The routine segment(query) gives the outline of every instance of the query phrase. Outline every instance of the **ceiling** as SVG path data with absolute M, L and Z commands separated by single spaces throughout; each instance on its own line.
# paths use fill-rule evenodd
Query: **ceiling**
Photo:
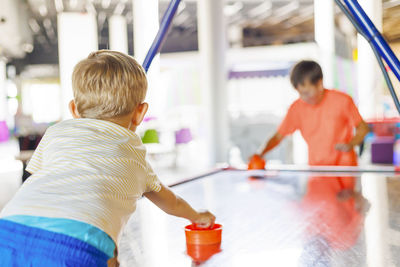
M 235 46 L 252 46 L 310 41 L 314 40 L 313 11 L 313 0 L 226 0 L 224 11 L 228 27 L 230 45 Z M 24 0 L 28 8 L 29 26 L 33 34 L 33 51 L 24 58 L 19 60 L 13 60 L 17 65 L 34 64 L 56 64 L 58 60 L 57 49 L 57 12 L 67 11 L 90 12 L 96 12 L 98 22 L 99 48 L 108 48 L 108 18 L 113 14 L 118 14 L 126 16 L 128 28 L 129 54 L 133 54 L 133 34 L 132 1 L 128 0 Z M 161 52 L 171 52 L 197 50 L 197 26 L 196 5 L 197 1 L 193 0 L 181 2 L 179 10 L 173 21 L 172 27 Z M 400 24 L 400 0 L 384 0 L 384 23 L 383 27 L 385 37 L 390 41 L 400 41 L 400 27 L 396 26 Z M 169 3 L 168 0 L 159 0 L 160 20 Z M 338 9 L 337 16 L 342 16 Z
M 388 41 L 399 42 L 400 40 L 400 26 L 399 28 L 400 22 L 400 0 L 385 0 L 383 6 L 383 32 L 385 37 Z

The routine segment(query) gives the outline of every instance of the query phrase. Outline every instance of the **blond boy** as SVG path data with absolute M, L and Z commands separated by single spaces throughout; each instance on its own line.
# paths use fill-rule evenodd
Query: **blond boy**
M 210 212 L 197 212 L 186 202 L 161 183 L 145 158 L 146 151 L 139 137 L 135 132 L 136 128 L 142 121 L 148 108 L 148 104 L 144 102 L 147 88 L 147 82 L 144 70 L 133 58 L 119 52 L 102 50 L 91 54 L 75 66 L 72 78 L 74 97 L 69 106 L 74 119 L 63 121 L 49 128 L 35 152 L 27 168 L 32 175 L 23 185 L 14 197 L 0 213 L 0 266 L 107 266 L 107 261 L 113 257 L 121 230 L 135 209 L 137 200 L 143 195 L 168 214 L 185 218 L 203 227 L 211 226 L 216 218 Z

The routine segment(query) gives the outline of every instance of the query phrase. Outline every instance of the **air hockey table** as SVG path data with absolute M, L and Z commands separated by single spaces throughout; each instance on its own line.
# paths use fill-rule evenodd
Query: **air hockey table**
M 204 266 L 325 266 L 400 266 L 400 177 L 390 168 L 373 168 L 363 170 L 356 168 L 304 168 L 288 167 L 258 171 L 233 170 L 228 168 L 216 170 L 206 174 L 177 182 L 171 185 L 175 193 L 181 196 L 197 209 L 208 209 L 216 215 L 218 223 L 223 224 L 221 251 L 203 263 L 195 262 L 187 255 L 184 228 L 189 222 L 183 219 L 167 215 L 145 198 L 139 200 L 136 211 L 127 224 L 120 239 L 118 258 L 121 266 L 171 267 Z M 362 194 L 347 196 L 342 195 L 343 184 L 351 180 L 356 181 L 356 187 Z

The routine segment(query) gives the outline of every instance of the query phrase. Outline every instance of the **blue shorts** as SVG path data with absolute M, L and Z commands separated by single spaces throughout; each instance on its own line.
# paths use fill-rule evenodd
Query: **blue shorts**
M 56 267 L 66 266 L 77 267 L 107 267 L 108 256 L 103 252 L 91 245 L 78 239 L 62 234 L 27 226 L 17 223 L 0 219 L 0 266 L 4 266 L 23 267 L 27 266 Z

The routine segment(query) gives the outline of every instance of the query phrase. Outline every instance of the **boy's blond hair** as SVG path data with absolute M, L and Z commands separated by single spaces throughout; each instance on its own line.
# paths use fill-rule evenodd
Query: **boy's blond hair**
M 100 50 L 90 54 L 86 59 L 82 60 L 75 66 L 72 77 L 72 84 L 75 103 L 80 116 L 84 118 L 105 119 L 118 117 L 129 114 L 139 104 L 144 101 L 147 89 L 147 82 L 146 75 L 142 67 L 138 64 L 136 60 L 129 56 L 119 52 L 107 50 Z

